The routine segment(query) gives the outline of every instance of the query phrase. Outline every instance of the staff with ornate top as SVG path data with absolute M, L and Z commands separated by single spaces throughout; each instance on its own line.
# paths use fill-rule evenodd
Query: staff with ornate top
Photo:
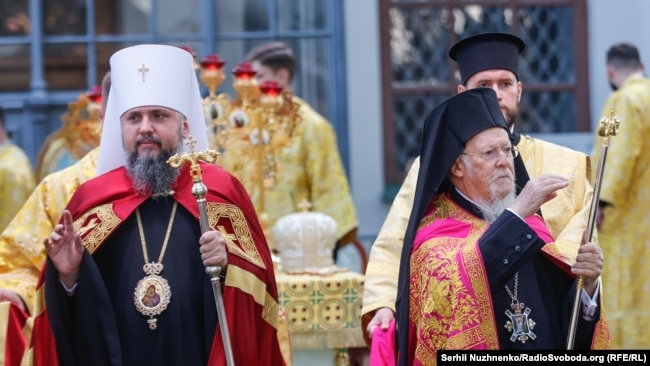
M 598 133 L 601 138 L 602 136 L 601 152 L 598 164 L 594 186 L 594 194 L 591 203 L 587 226 L 586 241 L 591 242 L 593 238 L 593 234 L 595 227 L 602 178 L 609 145 L 609 138 L 616 135 L 618 129 L 620 124 L 618 117 L 614 115 L 614 111 L 611 107 L 609 116 L 601 119 L 599 123 Z M 580 308 L 580 297 L 583 287 L 583 277 L 579 276 L 577 281 L 576 292 L 572 309 L 571 318 L 567 342 L 567 349 L 572 351 L 574 344 L 575 336 Z
M 196 141 L 193 137 L 189 136 L 186 143 L 190 148 L 190 153 L 182 154 L 176 154 L 169 158 L 167 162 L 170 166 L 177 169 L 183 167 L 186 163 L 190 163 L 190 174 L 193 181 L 192 194 L 196 198 L 199 209 L 199 217 L 201 233 L 204 233 L 210 230 L 205 196 L 207 193 L 207 188 L 202 181 L 202 176 L 201 169 L 198 163 L 200 161 L 211 163 L 215 162 L 219 154 L 217 151 L 208 149 L 194 153 L 194 146 Z M 217 310 L 224 348 L 225 349 L 227 365 L 234 366 L 234 361 L 225 312 L 221 291 L 219 275 L 221 271 L 221 267 L 217 266 L 206 266 L 206 273 L 210 276 Z

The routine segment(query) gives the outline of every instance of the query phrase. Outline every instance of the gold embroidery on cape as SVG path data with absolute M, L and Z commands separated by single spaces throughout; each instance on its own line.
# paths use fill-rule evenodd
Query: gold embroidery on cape
M 237 266 L 229 265 L 228 271 L 224 285 L 230 287 L 237 288 L 243 292 L 248 294 L 253 297 L 254 301 L 258 304 L 263 306 L 262 317 L 271 325 L 277 329 L 278 323 L 279 304 L 269 292 L 265 283 L 253 274 Z
M 261 268 L 266 269 L 265 265 L 251 237 L 247 222 L 243 213 L 237 206 L 229 204 L 224 204 L 209 202 L 207 204 L 207 212 L 210 226 L 220 231 L 223 235 L 230 253 L 236 255 Z M 222 217 L 228 219 L 231 223 L 234 233 L 227 233 L 225 228 L 216 225 Z
M 471 282 L 471 286 L 475 291 L 475 295 L 481 317 L 481 333 L 475 335 L 484 340 L 488 349 L 498 349 L 498 342 L 497 327 L 494 321 L 495 316 L 493 311 L 489 285 L 487 278 L 484 273 L 484 265 L 477 245 L 478 240 L 488 228 L 487 223 L 463 211 L 461 212 L 467 217 L 461 220 L 471 223 L 471 229 L 468 237 L 468 241 L 475 243 L 473 246 L 467 245 L 463 247 L 463 257 L 466 271 Z
M 571 264 L 567 262 L 567 259 L 562 253 L 556 244 L 556 243 L 552 242 L 548 243 L 542 247 L 542 251 L 550 255 L 555 258 L 564 262 L 568 264 L 566 265 L 571 265 Z
M 445 218 L 449 216 L 449 210 L 445 204 L 445 200 L 446 194 L 439 194 L 435 199 L 434 204 L 434 208 L 431 214 L 428 215 L 423 218 L 418 228 L 420 229 L 429 225 L 436 220 L 441 218 Z
M 436 361 L 436 349 L 460 349 L 483 342 L 489 350 L 498 348 L 498 341 L 487 280 L 484 278 L 481 258 L 475 245 L 463 245 L 467 242 L 475 243 L 488 227 L 485 223 L 456 206 L 443 194 L 435 202 L 436 208 L 432 214 L 424 218 L 423 222 L 431 223 L 438 219 L 453 217 L 470 224 L 470 229 L 467 238 L 432 238 L 421 245 L 412 257 L 411 280 L 412 278 L 410 316 L 412 321 L 417 321 L 419 343 L 416 349 L 416 355 L 421 362 Z M 460 283 L 463 270 L 471 283 L 474 293 Z M 457 264 L 460 245 L 462 246 L 461 257 L 463 268 L 459 269 Z M 425 339 L 429 340 L 430 344 L 423 344 L 419 334 L 424 334 Z M 431 255 L 434 247 L 436 256 Z M 421 302 L 422 297 L 427 300 Z M 429 269 L 436 268 L 435 272 Z
M 114 229 L 119 225 L 121 221 L 113 211 L 111 202 L 92 208 L 74 221 L 73 225 L 75 231 L 79 233 L 86 248 L 91 255 Z
M 33 308 L 34 318 L 36 318 L 42 314 L 45 310 L 46 309 L 45 302 L 45 286 L 43 283 L 41 286 L 37 286 L 35 293 L 34 298 Z

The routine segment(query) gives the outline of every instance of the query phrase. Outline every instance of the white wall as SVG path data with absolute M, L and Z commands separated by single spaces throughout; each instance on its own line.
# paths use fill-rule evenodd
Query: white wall
M 378 232 L 386 216 L 389 207 L 380 201 L 384 186 L 382 121 L 381 108 L 381 92 L 378 5 L 376 0 L 345 1 L 345 17 L 348 88 L 348 116 L 349 126 L 351 187 L 360 222 L 359 232 L 364 242 L 372 241 Z

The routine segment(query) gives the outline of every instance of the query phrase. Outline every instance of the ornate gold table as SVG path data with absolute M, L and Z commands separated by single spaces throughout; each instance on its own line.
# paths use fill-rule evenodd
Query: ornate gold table
M 358 273 L 347 271 L 326 275 L 292 274 L 277 272 L 276 277 L 278 285 L 279 303 L 286 313 L 292 350 L 309 349 L 328 349 L 339 350 L 336 358 L 345 358 L 347 348 L 366 346 L 363 337 L 361 327 L 361 307 L 364 276 Z

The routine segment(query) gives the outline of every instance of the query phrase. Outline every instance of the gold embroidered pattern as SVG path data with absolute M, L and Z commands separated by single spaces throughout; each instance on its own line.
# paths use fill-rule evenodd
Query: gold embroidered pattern
M 121 221 L 113 211 L 111 202 L 93 208 L 86 212 L 81 217 L 74 221 L 74 230 L 79 233 L 87 250 L 92 254 L 113 230 L 118 226 Z
M 411 320 L 417 322 L 419 341 L 416 350 L 417 357 L 422 361 L 435 360 L 437 349 L 461 349 L 471 345 L 482 343 L 489 349 L 498 348 L 498 343 L 488 284 L 483 275 L 481 259 L 476 246 L 465 243 L 475 243 L 487 228 L 486 224 L 458 207 L 445 196 L 441 196 L 435 201 L 436 209 L 426 219 L 431 223 L 438 219 L 453 218 L 468 224 L 467 236 L 459 238 L 432 238 L 423 243 L 413 254 L 411 260 L 411 303 L 410 314 Z M 468 280 L 473 286 L 463 286 Z M 462 262 L 461 268 L 457 264 L 458 260 Z
M 256 247 L 250 234 L 246 219 L 243 213 L 237 206 L 229 204 L 223 204 L 208 202 L 207 207 L 208 218 L 211 227 L 215 228 L 221 232 L 225 239 L 230 253 L 238 256 L 261 268 L 265 269 L 266 267 Z M 218 224 L 224 219 L 229 221 L 234 231 L 234 235 L 226 232 L 225 228 Z
M 463 247 L 462 254 L 467 275 L 471 282 L 474 290 L 474 295 L 477 300 L 478 308 L 482 319 L 481 324 L 481 333 L 477 335 L 484 340 L 488 349 L 498 349 L 498 337 L 494 320 L 494 315 L 490 293 L 489 284 L 484 273 L 483 263 L 478 250 L 478 243 L 473 246 L 467 245 Z M 486 222 L 477 218 L 454 206 L 463 215 L 461 220 L 471 223 L 471 228 L 468 237 L 468 242 L 477 243 L 481 235 L 487 230 L 488 226 Z
M 277 329 L 278 324 L 279 304 L 267 290 L 266 284 L 254 275 L 251 273 L 235 265 L 228 265 L 228 273 L 226 277 L 225 286 L 237 288 L 243 292 L 248 294 L 253 297 L 254 301 L 258 304 L 263 306 L 262 318 Z
M 434 208 L 433 211 L 422 219 L 418 227 L 419 228 L 425 227 L 429 225 L 435 221 L 439 219 L 448 217 L 450 213 L 448 212 L 450 211 L 445 202 L 447 195 L 445 194 L 439 194 L 435 199 L 433 204 Z
M 38 286 L 35 293 L 34 297 L 33 310 L 34 318 L 36 318 L 42 314 L 45 310 L 46 309 L 45 302 L 45 285 L 43 284 L 42 286 Z

